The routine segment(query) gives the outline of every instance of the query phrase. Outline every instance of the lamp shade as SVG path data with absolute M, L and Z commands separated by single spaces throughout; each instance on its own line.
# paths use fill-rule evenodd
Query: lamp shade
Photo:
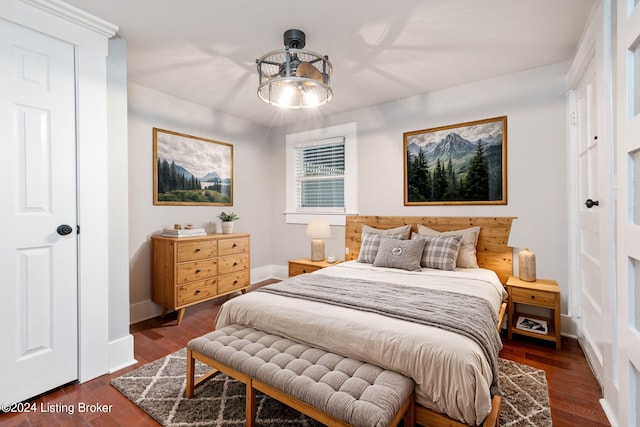
M 313 239 L 318 239 L 327 238 L 331 237 L 331 232 L 329 224 L 324 220 L 320 219 L 316 219 L 310 221 L 307 226 L 306 231 L 306 236 Z
M 525 229 L 522 225 L 516 221 L 513 221 L 511 227 L 508 241 L 507 246 L 514 248 L 523 248 L 528 245 L 527 240 Z

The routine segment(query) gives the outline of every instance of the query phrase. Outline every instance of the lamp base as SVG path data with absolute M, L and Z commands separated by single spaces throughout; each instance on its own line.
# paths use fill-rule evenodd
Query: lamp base
M 532 282 L 536 282 L 536 259 L 535 254 L 527 248 L 519 253 L 519 278 L 524 281 Z
M 323 261 L 325 257 L 325 242 L 321 239 L 312 239 L 311 242 L 311 261 Z

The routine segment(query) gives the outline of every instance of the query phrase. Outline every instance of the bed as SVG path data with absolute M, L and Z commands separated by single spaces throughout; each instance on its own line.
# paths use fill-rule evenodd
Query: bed
M 216 321 L 216 328 L 235 323 L 250 326 L 402 373 L 416 381 L 416 421 L 422 425 L 497 425 L 501 400 L 497 391 L 497 353 L 500 345 L 498 331 L 504 317 L 506 294 L 502 285 L 512 273 L 512 253 L 507 244 L 512 218 L 458 217 L 398 217 L 348 216 L 344 240 L 348 252 L 343 263 L 267 286 L 228 301 L 222 306 Z M 406 236 L 421 240 L 415 234 L 431 234 L 429 242 L 440 241 L 451 233 L 437 233 L 480 228 L 474 250 L 478 268 L 457 268 L 453 270 L 426 268 L 414 269 L 391 267 L 386 262 L 364 263 L 373 234 L 386 233 L 379 241 L 381 255 L 388 247 L 395 246 L 391 251 L 404 250 L 403 255 L 420 246 L 417 242 L 390 243 L 396 230 L 409 224 L 411 232 Z M 447 315 L 424 316 L 422 308 L 439 299 L 445 299 Z M 446 324 L 441 317 L 451 317 L 452 325 Z

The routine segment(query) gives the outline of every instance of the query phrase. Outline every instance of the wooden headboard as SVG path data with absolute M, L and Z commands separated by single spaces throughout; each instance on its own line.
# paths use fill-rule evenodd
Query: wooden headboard
M 417 232 L 417 224 L 421 224 L 438 231 L 445 231 L 463 229 L 476 226 L 480 226 L 480 231 L 477 246 L 477 258 L 479 267 L 494 270 L 504 285 L 509 277 L 513 274 L 512 249 L 507 245 L 513 217 L 433 217 L 411 216 L 346 216 L 345 245 L 350 251 L 345 256 L 345 260 L 357 260 L 361 243 L 361 224 L 380 229 L 388 229 L 408 224 L 412 224 L 412 231 Z

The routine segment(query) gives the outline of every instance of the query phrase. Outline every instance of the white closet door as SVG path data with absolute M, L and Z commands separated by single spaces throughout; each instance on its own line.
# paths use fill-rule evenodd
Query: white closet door
M 0 327 L 0 402 L 19 402 L 76 379 L 78 375 L 76 189 L 75 53 L 72 45 L 20 26 L 0 19 L 0 147 L 0 178 L 2 199 L 0 203 L 0 259 L 2 263 L 0 286 L 2 292 L 3 320 Z M 60 225 L 68 225 L 69 229 L 57 231 Z
M 600 204 L 608 203 L 604 187 L 605 179 L 603 172 L 605 159 L 604 150 L 607 145 L 603 142 L 603 134 L 598 139 L 598 81 L 595 64 L 595 55 L 590 60 L 575 90 L 577 155 L 578 163 L 578 188 L 579 206 L 578 213 L 579 235 L 578 251 L 579 255 L 580 313 L 581 326 L 580 331 L 580 340 L 598 379 L 602 380 L 604 373 L 604 365 L 611 361 L 605 360 L 606 356 L 609 328 L 610 324 L 603 321 L 608 305 L 608 286 L 604 286 L 607 276 L 608 266 L 606 256 L 607 217 Z

